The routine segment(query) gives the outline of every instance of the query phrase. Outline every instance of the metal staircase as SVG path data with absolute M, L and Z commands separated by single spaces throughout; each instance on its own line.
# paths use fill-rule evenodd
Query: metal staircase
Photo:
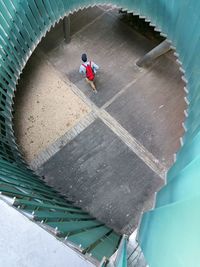
M 13 198 L 12 205 L 18 208 L 27 216 L 36 222 L 40 222 L 48 228 L 48 231 L 57 236 L 62 240 L 72 245 L 80 252 L 94 258 L 100 262 L 104 257 L 108 259 L 110 258 L 117 248 L 121 237 L 111 229 L 106 226 L 102 223 L 93 218 L 86 212 L 75 206 L 57 193 L 51 188 L 46 185 L 32 173 L 25 173 L 13 164 L 4 162 L 1 159 L 0 164 L 0 192 L 7 197 Z
M 166 185 L 157 195 L 155 203 L 155 209 L 144 214 L 140 226 L 138 238 L 147 262 L 151 266 L 173 267 L 184 266 L 198 266 L 200 241 L 199 237 L 200 211 L 199 183 L 200 158 L 199 154 L 200 138 L 199 102 L 200 96 L 199 90 L 200 84 L 199 72 L 200 68 L 200 59 L 198 55 L 200 42 L 199 32 L 200 26 L 200 2 L 192 0 L 73 0 L 0 0 L 0 7 L 0 144 L 0 191 L 4 195 L 14 198 L 13 205 L 19 208 L 27 214 L 31 214 L 33 220 L 42 222 L 49 227 L 50 231 L 61 238 L 65 238 L 85 254 L 90 254 L 100 262 L 104 256 L 109 259 L 118 247 L 121 237 L 112 230 L 93 218 L 88 214 L 75 206 L 58 194 L 39 179 L 28 167 L 21 156 L 16 143 L 12 127 L 13 99 L 19 77 L 28 59 L 41 39 L 54 24 L 69 13 L 82 8 L 100 4 L 111 4 L 142 17 L 151 22 L 162 35 L 172 42 L 172 48 L 176 48 L 177 61 L 180 65 L 180 69 L 184 75 L 183 79 L 186 83 L 186 87 L 188 108 L 185 112 L 186 116 L 184 127 L 186 131 L 182 141 L 182 146 L 176 157 L 176 162 L 169 171 L 167 176 Z M 126 266 L 126 243 L 123 239 L 115 266 Z

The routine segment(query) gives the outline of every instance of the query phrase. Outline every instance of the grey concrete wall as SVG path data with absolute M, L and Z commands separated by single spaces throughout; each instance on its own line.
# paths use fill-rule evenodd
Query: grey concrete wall
M 0 247 L 0 266 L 3 267 L 50 267 L 91 267 L 95 265 L 87 261 L 80 255 L 40 227 L 35 223 L 34 223 L 14 208 L 10 206 L 1 199 L 0 200 Z

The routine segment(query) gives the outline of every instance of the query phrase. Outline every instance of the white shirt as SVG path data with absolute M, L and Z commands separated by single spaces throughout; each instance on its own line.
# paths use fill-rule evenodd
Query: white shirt
M 81 65 L 79 71 L 80 73 L 85 74 L 86 74 L 86 69 L 83 65 L 87 66 L 88 64 L 89 66 L 90 62 L 91 62 L 91 66 L 95 74 L 99 68 L 99 66 L 93 62 L 91 61 L 88 61 L 82 64 Z

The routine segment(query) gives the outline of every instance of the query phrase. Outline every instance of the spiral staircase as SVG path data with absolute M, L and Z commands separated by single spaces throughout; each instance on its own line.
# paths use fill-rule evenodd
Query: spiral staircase
M 126 237 L 122 237 L 111 229 L 88 214 L 60 195 L 52 188 L 48 186 L 32 172 L 23 159 L 17 146 L 12 126 L 13 112 L 13 99 L 19 77 L 28 59 L 41 39 L 58 21 L 76 10 L 95 5 L 103 4 L 116 6 L 143 18 L 156 28 L 160 33 L 170 41 L 175 52 L 186 85 L 185 90 L 187 94 L 186 101 L 189 107 L 185 111 L 186 120 L 184 124 L 185 134 L 182 139 L 182 146 L 177 153 L 175 162 L 167 174 L 165 186 L 156 194 L 154 209 L 142 215 L 138 233 L 138 240 L 148 265 L 161 267 L 198 266 L 200 239 L 200 200 L 199 191 L 200 181 L 199 177 L 200 163 L 199 149 L 200 143 L 200 122 L 199 118 L 200 84 L 199 74 L 200 70 L 200 58 L 198 54 L 200 42 L 199 32 L 200 26 L 200 2 L 191 0 L 88 0 L 0 0 L 0 7 L 0 112 L 0 191 L 2 195 L 12 200 L 12 205 L 18 208 L 21 212 L 35 221 L 47 227 L 50 232 L 68 244 L 72 244 L 79 252 L 92 258 L 103 266 L 107 265 L 111 256 L 115 253 L 114 266 L 127 266 L 126 252 L 127 246 Z

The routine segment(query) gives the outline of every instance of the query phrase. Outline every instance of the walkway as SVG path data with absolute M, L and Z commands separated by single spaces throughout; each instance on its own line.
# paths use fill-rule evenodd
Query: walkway
M 178 68 L 171 53 L 159 59 L 151 66 L 145 69 L 136 68 L 135 62 L 155 45 L 132 30 L 119 20 L 118 11 L 101 8 L 94 8 L 79 12 L 72 16 L 72 41 L 68 46 L 64 43 L 62 37 L 62 25 L 58 24 L 54 30 L 50 32 L 40 45 L 36 53 L 41 58 L 46 61 L 54 68 L 61 79 L 71 87 L 72 91 L 80 97 L 89 107 L 91 111 L 87 116 L 80 120 L 78 124 L 37 157 L 32 163 L 32 167 L 39 168 L 38 172 L 45 176 L 46 181 L 62 193 L 66 194 L 80 206 L 87 210 L 96 217 L 119 231 L 128 233 L 132 232 L 138 223 L 141 211 L 151 206 L 153 194 L 162 186 L 165 172 L 173 160 L 173 155 L 179 147 L 179 139 L 183 131 L 181 124 L 184 118 L 183 111 L 185 109 L 183 85 Z M 98 94 L 93 94 L 77 71 L 80 64 L 80 55 L 83 51 L 89 54 L 96 63 L 100 65 L 101 69 L 97 76 L 97 82 Z

